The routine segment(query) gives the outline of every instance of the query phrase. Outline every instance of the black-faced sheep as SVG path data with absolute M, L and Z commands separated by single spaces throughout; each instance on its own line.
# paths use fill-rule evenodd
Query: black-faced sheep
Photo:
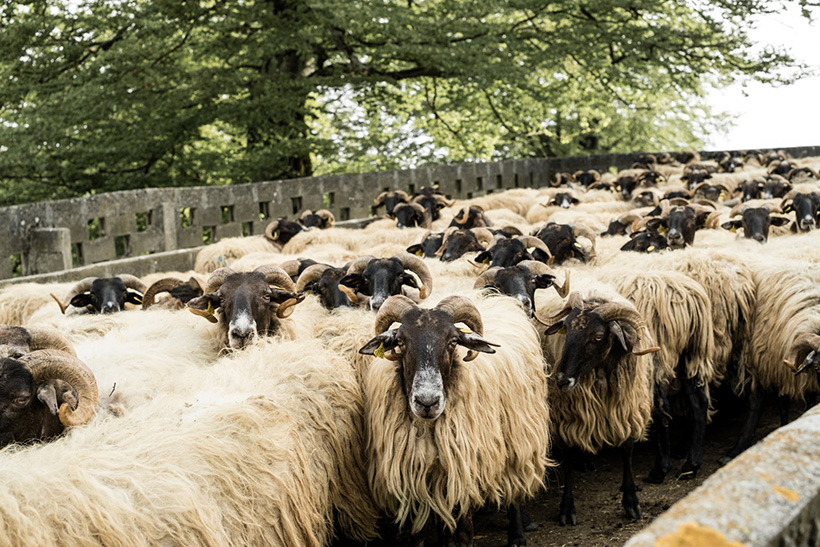
M 335 223 L 335 217 L 327 208 L 314 211 L 308 210 L 304 211 L 298 221 L 301 224 L 307 228 L 315 227 L 321 229 L 331 228 Z M 283 244 L 287 242 L 284 240 Z
M 61 312 L 65 314 L 68 309 L 77 309 L 77 313 L 111 313 L 123 310 L 126 303 L 140 305 L 147 286 L 134 276 L 126 274 L 111 278 L 101 278 L 87 277 L 76 284 L 62 300 L 58 299 L 55 295 L 51 295 L 60 307 Z
M 420 299 L 428 298 L 433 289 L 433 280 L 429 270 L 422 260 L 415 256 L 407 253 L 401 253 L 391 258 L 378 259 L 372 256 L 361 257 L 352 263 L 348 268 L 347 273 L 339 282 L 340 289 L 346 292 L 344 287 L 348 288 L 353 295 L 358 293 L 369 297 L 369 305 L 372 311 L 377 311 L 390 296 L 402 294 L 402 287 L 406 285 L 418 289 Z M 408 271 L 418 276 L 418 280 L 412 275 Z

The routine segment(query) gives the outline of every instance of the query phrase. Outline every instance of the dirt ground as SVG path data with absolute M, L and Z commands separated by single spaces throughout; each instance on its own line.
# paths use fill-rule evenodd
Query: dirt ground
M 622 470 L 620 452 L 609 450 L 594 457 L 595 471 L 577 472 L 574 493 L 578 525 L 561 527 L 557 520 L 563 481 L 558 470 L 550 470 L 548 489 L 524 507 L 539 528 L 527 534 L 527 547 L 568 546 L 607 546 L 622 545 L 633 535 L 646 526 L 657 516 L 702 483 L 704 479 L 719 468 L 717 461 L 733 445 L 742 424 L 743 408 L 736 406 L 717 413 L 707 429 L 704 450 L 704 463 L 696 479 L 687 481 L 676 480 L 673 472 L 682 465 L 683 460 L 675 460 L 673 470 L 662 485 L 644 483 L 641 479 L 650 470 L 654 457 L 652 446 L 647 442 L 636 444 L 633 462 L 643 518 L 636 521 L 628 520 L 621 505 L 620 483 Z M 478 515 L 474 518 L 476 547 L 498 547 L 506 545 L 506 513 L 498 512 L 487 515 Z M 779 425 L 775 402 L 767 401 L 756 439 L 761 439 Z M 806 408 L 793 408 L 789 416 L 792 420 L 798 417 Z

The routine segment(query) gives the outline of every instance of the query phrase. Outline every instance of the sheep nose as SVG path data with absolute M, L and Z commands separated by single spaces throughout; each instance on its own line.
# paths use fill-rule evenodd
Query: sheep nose
M 371 298 L 370 301 L 370 306 L 372 311 L 378 311 L 383 303 L 384 303 L 384 299 L 378 298 Z
M 419 406 L 423 408 L 427 414 L 430 410 L 439 404 L 440 400 L 440 395 L 436 394 L 418 394 L 414 398 L 414 402 Z
M 239 347 L 243 347 L 248 344 L 254 332 L 253 330 L 237 329 L 230 329 L 230 338 L 234 341 L 235 345 Z
M 564 389 L 568 386 L 570 382 L 568 377 L 562 372 L 558 372 L 555 376 L 557 385 L 560 389 Z
M 761 243 L 767 242 L 766 241 L 766 237 L 762 234 L 754 234 L 752 237 L 752 239 Z
M 118 306 L 114 303 L 109 302 L 104 304 L 101 309 L 102 314 L 103 313 L 112 313 L 118 311 Z

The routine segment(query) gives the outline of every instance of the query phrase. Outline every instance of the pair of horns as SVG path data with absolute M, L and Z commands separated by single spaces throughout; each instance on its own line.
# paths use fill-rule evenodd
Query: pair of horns
M 800 374 L 810 366 L 817 351 L 820 350 L 820 335 L 809 333 L 805 333 L 798 336 L 794 341 L 789 351 L 789 357 L 783 361 L 789 368 L 793 370 L 795 375 Z M 800 363 L 799 368 L 796 363 Z
M 53 294 L 49 294 L 58 304 L 63 315 L 70 305 L 71 300 L 76 296 L 89 291 L 97 277 L 86 277 L 72 287 L 66 297 L 62 300 Z M 146 290 L 146 285 L 135 276 L 128 274 L 121 274 L 115 277 L 119 277 L 127 288 L 133 289 L 143 295 Z
M 145 292 L 143 296 L 142 307 L 143 310 L 147 309 L 154 305 L 156 296 L 164 292 L 169 292 L 182 286 L 187 285 L 196 291 L 203 291 L 202 287 L 200 283 L 196 278 L 192 277 L 186 282 L 174 277 L 167 277 L 154 282 Z
M 76 409 L 72 409 L 68 403 L 63 403 L 58 410 L 59 420 L 66 427 L 82 425 L 90 421 L 95 412 L 98 399 L 98 390 L 95 378 L 91 370 L 74 355 L 55 349 L 40 349 L 29 353 L 19 358 L 33 376 L 35 383 L 41 383 L 48 380 L 57 379 L 64 381 L 70 385 L 78 393 L 78 403 Z
M 400 253 L 392 257 L 399 261 L 405 270 L 409 270 L 417 275 L 422 285 L 418 292 L 421 299 L 427 298 L 431 293 L 433 289 L 433 280 L 430 271 L 421 259 L 409 253 Z M 367 255 L 356 260 L 348 267 L 347 274 L 359 274 L 366 268 L 369 262 L 376 259 L 371 255 Z M 350 299 L 350 294 L 343 290 L 348 296 Z

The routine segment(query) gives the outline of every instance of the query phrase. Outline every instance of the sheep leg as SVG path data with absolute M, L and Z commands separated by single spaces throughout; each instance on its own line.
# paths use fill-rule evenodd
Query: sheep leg
M 682 385 L 692 412 L 692 432 L 688 457 L 677 478 L 681 480 L 687 480 L 695 478 L 703 460 L 703 446 L 708 409 L 708 402 L 705 385 L 699 385 L 698 378 L 687 378 L 683 374 Z
M 751 445 L 757 427 L 761 417 L 765 395 L 764 391 L 760 388 L 749 392 L 749 407 L 746 418 L 737 441 L 734 446 L 724 457 L 718 461 L 723 466 L 746 449 Z
M 472 511 L 468 511 L 465 515 L 457 520 L 455 534 L 455 547 L 473 547 L 474 528 L 473 525 Z
M 565 483 L 559 510 L 559 524 L 564 526 L 568 523 L 572 524 L 573 526 L 577 524 L 576 513 L 573 495 L 573 465 L 571 456 L 577 451 L 567 449 L 564 460 L 560 463 L 563 471 Z
M 623 472 L 623 476 L 621 490 L 623 492 L 622 503 L 628 517 L 633 520 L 641 518 L 641 511 L 634 481 L 632 465 L 632 458 L 634 441 L 631 438 L 622 444 Z
M 643 478 L 645 482 L 657 484 L 662 483 L 667 473 L 671 470 L 670 451 L 670 441 L 669 432 L 671 409 L 666 395 L 660 386 L 656 386 L 655 391 L 654 404 L 652 413 L 653 417 L 651 432 L 655 445 L 655 462 L 647 477 Z
M 790 398 L 786 395 L 778 395 L 778 406 L 780 421 L 781 426 L 787 425 L 789 422 Z
M 508 547 L 521 547 L 525 546 L 527 542 L 524 533 L 524 527 L 523 523 L 522 512 L 518 504 L 510 504 L 507 509 L 508 523 L 507 537 Z

